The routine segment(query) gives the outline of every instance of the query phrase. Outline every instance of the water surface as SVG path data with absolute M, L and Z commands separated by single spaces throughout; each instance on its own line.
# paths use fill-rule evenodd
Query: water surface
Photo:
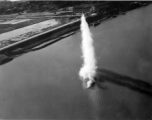
M 28 53 L 22 56 L 17 58 L 10 62 L 1 66 L 0 67 L 0 114 L 1 118 L 15 118 L 13 119 L 21 118 L 32 119 L 36 118 L 62 119 L 101 119 L 106 120 L 139 119 L 143 120 L 147 119 L 151 119 L 152 111 L 152 97 L 143 93 L 135 91 L 127 87 L 108 82 L 104 83 L 98 82 L 94 89 L 90 89 L 86 90 L 82 88 L 82 84 L 79 79 L 78 72 L 82 64 L 80 44 L 81 44 L 81 35 L 79 31 L 77 33 L 38 51 Z M 93 35 L 98 64 L 98 67 L 104 69 L 108 70 L 137 79 L 139 79 L 152 84 L 152 54 L 151 50 L 152 42 L 151 43 L 152 37 L 151 35 L 152 31 L 152 13 L 151 15 L 152 6 L 150 6 L 129 12 L 125 15 L 122 15 L 114 19 L 111 19 L 101 23 L 98 27 L 90 27 Z

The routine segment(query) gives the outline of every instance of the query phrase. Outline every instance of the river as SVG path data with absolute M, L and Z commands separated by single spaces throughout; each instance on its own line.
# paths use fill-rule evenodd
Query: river
M 151 119 L 152 115 L 152 97 L 139 91 L 135 91 L 127 87 L 108 82 L 104 83 L 100 83 L 91 89 L 83 89 L 82 84 L 79 78 L 78 73 L 82 63 L 80 46 L 81 42 L 81 36 L 80 32 L 76 32 L 75 34 L 40 50 L 25 54 L 4 65 L 0 66 L 0 117 L 10 119 L 71 119 L 79 119 L 118 120 L 127 119 L 131 120 L 136 119 L 140 120 Z M 95 49 L 97 57 L 98 68 L 109 70 L 124 75 L 129 76 L 133 78 L 142 80 L 152 85 L 152 54 L 151 50 L 152 42 L 152 13 L 151 15 L 152 5 L 149 6 L 131 11 L 123 15 L 117 17 L 103 22 L 97 27 L 91 27 L 91 31 L 93 34 Z

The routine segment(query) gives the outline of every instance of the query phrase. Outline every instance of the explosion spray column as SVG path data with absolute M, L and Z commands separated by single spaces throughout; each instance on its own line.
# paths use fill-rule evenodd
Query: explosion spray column
M 93 40 L 92 35 L 89 28 L 88 23 L 86 21 L 84 14 L 82 14 L 81 21 L 81 23 L 82 43 L 81 47 L 82 51 L 83 64 L 82 67 L 79 72 L 79 75 L 83 82 L 85 86 L 84 87 L 90 88 L 95 82 L 94 77 L 95 79 L 96 73 L 96 69 L 97 69 L 95 56 L 95 52 L 93 44 Z

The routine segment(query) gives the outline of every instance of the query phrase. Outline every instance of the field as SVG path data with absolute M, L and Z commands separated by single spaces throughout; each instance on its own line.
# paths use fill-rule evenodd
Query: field
M 13 17 L 8 16 L 4 16 L 3 19 L 1 15 L 0 18 L 0 34 L 3 33 L 14 30 L 20 28 L 34 24 L 47 20 L 51 19 L 51 15 L 50 17 L 47 16 L 46 18 L 45 16 L 41 17 L 28 16 L 28 17 L 24 15 L 23 17 L 23 14 L 20 18 L 20 16 L 17 16 L 17 18 L 12 16 Z M 17 20 L 19 19 L 20 20 L 30 19 L 27 21 L 21 22 L 17 24 L 13 24 L 9 23 L 3 24 L 2 21 L 4 22 L 8 21 Z

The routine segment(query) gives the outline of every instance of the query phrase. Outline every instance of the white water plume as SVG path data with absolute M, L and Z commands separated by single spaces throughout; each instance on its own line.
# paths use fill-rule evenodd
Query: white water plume
M 94 79 L 96 75 L 96 69 L 97 69 L 95 56 L 95 52 L 93 44 L 93 40 L 92 35 L 89 28 L 88 23 L 86 21 L 84 14 L 82 14 L 81 21 L 81 29 L 82 37 L 81 35 L 82 39 L 82 46 L 81 44 L 82 52 L 83 63 L 82 67 L 79 72 L 79 75 L 85 83 L 85 81 L 87 82 L 87 86 L 88 88 L 92 86 L 90 85 L 95 82 Z

